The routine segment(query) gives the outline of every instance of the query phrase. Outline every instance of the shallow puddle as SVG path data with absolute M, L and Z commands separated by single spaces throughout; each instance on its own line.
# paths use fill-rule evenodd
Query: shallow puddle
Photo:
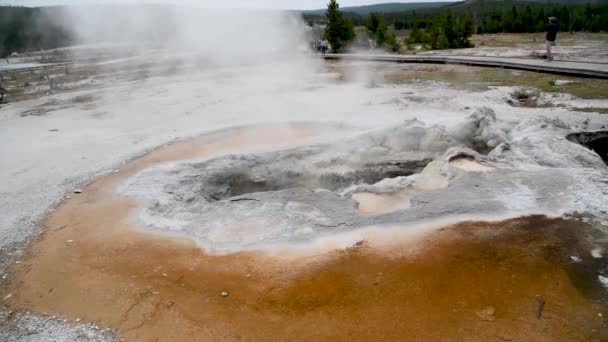
M 608 313 L 604 304 L 604 290 L 597 281 L 598 271 L 606 266 L 604 258 L 592 258 L 585 233 L 590 228 L 578 222 L 540 217 L 529 217 L 494 223 L 462 223 L 381 247 L 362 241 L 349 248 L 296 256 L 244 252 L 225 255 L 210 255 L 190 241 L 143 232 L 130 225 L 128 218 L 137 203 L 114 195 L 113 189 L 118 182 L 151 165 L 181 159 L 210 156 L 256 148 L 266 148 L 306 142 L 316 135 L 314 129 L 280 127 L 232 130 L 169 146 L 128 164 L 119 171 L 100 177 L 61 205 L 45 222 L 46 230 L 41 238 L 31 244 L 26 258 L 11 269 L 11 282 L 0 292 L 14 295 L 7 301 L 13 308 L 57 315 L 65 319 L 91 321 L 113 328 L 128 341 L 242 340 L 357 340 L 578 341 L 608 339 L 604 318 Z M 581 259 L 573 264 L 571 256 Z

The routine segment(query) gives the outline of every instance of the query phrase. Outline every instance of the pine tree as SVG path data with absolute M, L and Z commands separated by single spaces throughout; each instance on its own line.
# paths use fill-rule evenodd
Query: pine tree
M 365 26 L 369 32 L 373 35 L 378 46 L 382 46 L 386 42 L 387 36 L 386 34 L 387 28 L 386 24 L 384 23 L 382 19 L 379 15 L 374 13 L 370 13 L 366 22 Z
M 396 36 L 393 32 L 393 34 L 388 36 L 386 39 L 386 44 L 392 52 L 399 52 L 399 51 L 401 48 L 401 46 L 398 41 Z
M 531 6 L 527 5 L 526 6 L 523 13 L 521 18 L 522 24 L 522 32 L 528 32 L 530 33 L 535 31 L 534 22 Z
M 469 39 L 475 31 L 475 25 L 473 19 L 468 13 L 463 16 L 460 25 L 458 43 L 459 47 L 471 47 L 472 44 Z
M 546 21 L 547 19 L 545 13 L 544 8 L 540 8 L 540 9 L 537 13 L 535 21 L 535 31 L 539 32 L 543 32 L 545 30 L 546 26 Z
M 410 32 L 408 37 L 405 42 L 408 46 L 408 47 L 412 44 L 420 43 L 421 31 L 420 31 L 417 23 L 415 23 L 411 31 Z
M 457 27 L 456 22 L 452 13 L 450 9 L 448 9 L 443 18 L 442 22 L 440 26 L 447 40 L 448 47 L 453 48 L 458 47 L 457 36 Z
M 445 49 L 449 48 L 449 43 L 447 38 L 440 25 L 436 23 L 430 23 L 426 30 L 429 38 L 429 44 L 432 49 Z
M 558 21 L 560 30 L 564 31 L 569 29 L 570 28 L 571 20 L 571 16 L 567 6 L 562 6 L 560 10 L 559 11 Z
M 343 18 L 342 14 L 339 10 L 339 5 L 336 0 L 330 0 L 327 6 L 326 16 L 327 20 L 327 25 L 325 33 L 325 39 L 327 39 L 331 47 L 333 52 L 339 52 L 344 48 L 345 44 L 352 40 L 355 36 L 353 26 L 351 22 Z

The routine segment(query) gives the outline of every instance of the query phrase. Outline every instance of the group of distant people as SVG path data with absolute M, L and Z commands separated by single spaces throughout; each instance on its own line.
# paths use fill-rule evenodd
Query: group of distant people
M 327 40 L 323 40 L 319 39 L 320 40 L 315 40 L 311 42 L 311 46 L 312 50 L 322 54 L 326 54 L 329 49 L 329 43 Z

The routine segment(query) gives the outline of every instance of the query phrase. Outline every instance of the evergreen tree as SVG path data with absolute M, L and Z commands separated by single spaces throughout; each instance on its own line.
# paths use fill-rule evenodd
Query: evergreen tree
M 414 23 L 412 30 L 411 30 L 408 38 L 406 38 L 405 43 L 408 47 L 408 49 L 410 48 L 412 44 L 422 44 L 424 48 L 428 42 L 428 38 L 425 32 L 424 32 L 419 29 L 419 25 L 418 23 Z
M 458 41 L 458 47 L 464 48 L 467 47 L 472 47 L 472 44 L 469 39 L 475 31 L 475 25 L 473 19 L 468 13 L 463 16 L 460 25 Z
M 387 26 L 379 15 L 374 13 L 370 13 L 367 21 L 365 25 L 368 31 L 374 36 L 377 46 L 382 46 L 386 42 L 387 36 L 386 31 L 387 33 Z
M 521 17 L 522 27 L 522 32 L 535 32 L 534 18 L 533 15 L 531 7 L 527 4 L 524 9 L 524 11 Z
M 547 19 L 545 13 L 544 8 L 540 8 L 538 12 L 537 13 L 535 21 L 535 31 L 538 32 L 543 32 L 545 29 L 547 25 L 546 24 Z
M 457 38 L 457 25 L 451 10 L 449 8 L 445 14 L 441 23 L 440 27 L 447 40 L 448 47 L 453 48 L 458 47 Z
M 325 37 L 331 46 L 333 52 L 338 52 L 342 51 L 345 45 L 355 37 L 353 26 L 352 22 L 344 18 L 342 14 L 339 10 L 339 5 L 336 0 L 330 0 L 327 6 L 326 16 L 327 22 Z
M 571 16 L 567 6 L 562 6 L 560 10 L 559 9 L 558 22 L 560 30 L 565 31 L 569 29 L 570 28 L 571 20 Z
M 401 46 L 399 43 L 395 34 L 393 33 L 386 38 L 386 44 L 390 50 L 390 51 L 395 52 L 399 52 L 400 48 L 401 50 Z
M 445 49 L 449 48 L 449 44 L 447 38 L 440 25 L 436 23 L 430 23 L 426 30 L 429 38 L 429 44 L 432 49 Z
M 576 16 L 573 20 L 569 28 L 569 31 L 578 32 L 578 31 L 582 31 L 584 28 L 584 17 L 580 16 Z

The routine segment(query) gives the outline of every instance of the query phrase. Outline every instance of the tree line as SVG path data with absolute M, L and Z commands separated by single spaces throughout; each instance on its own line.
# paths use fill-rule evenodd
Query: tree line
M 593 32 L 608 31 L 608 6 L 597 6 L 593 7 L 588 4 L 584 6 L 564 6 L 547 9 L 543 7 L 533 7 L 529 5 L 523 6 L 512 6 L 511 9 L 500 11 L 496 10 L 481 19 L 477 27 L 477 33 L 492 33 L 507 32 L 511 33 L 538 32 L 545 32 L 548 17 L 555 17 L 560 31 L 569 31 L 573 32 L 584 31 Z
M 21 52 L 44 49 L 50 49 L 70 45 L 72 42 L 71 34 L 64 28 L 50 19 L 57 15 L 58 8 L 0 7 L 0 58 L 4 58 L 14 52 Z
M 475 25 L 472 18 L 468 13 L 457 19 L 449 9 L 441 15 L 434 17 L 426 23 L 424 32 L 420 29 L 416 23 L 410 31 L 409 37 L 405 39 L 405 44 L 409 47 L 414 44 L 421 44 L 426 47 L 433 49 L 464 48 L 473 47 L 469 39 L 475 31 Z
M 416 24 L 411 31 L 409 37 L 402 42 L 409 47 L 413 44 L 422 44 L 432 49 L 463 48 L 473 46 L 469 39 L 475 31 L 475 26 L 471 15 L 465 15 L 461 18 L 456 18 L 449 9 L 444 14 L 432 18 L 425 23 L 424 32 Z M 355 37 L 353 23 L 340 12 L 339 5 L 336 0 L 330 0 L 326 14 L 326 28 L 324 38 L 328 40 L 334 52 L 341 52 Z M 373 47 L 383 48 L 393 52 L 398 52 L 402 46 L 394 32 L 390 33 L 382 15 L 375 13 L 370 13 L 363 25 L 366 29 L 369 40 L 373 43 Z
M 410 30 L 409 35 L 402 43 L 409 47 L 417 43 L 431 49 L 463 48 L 472 47 L 470 37 L 475 33 L 479 34 L 504 32 L 509 33 L 544 32 L 548 24 L 548 17 L 556 17 L 560 31 L 586 31 L 593 32 L 608 31 L 608 5 L 583 5 L 523 4 L 514 0 L 465 2 L 434 9 L 422 9 L 399 13 L 372 13 L 365 17 L 351 13 L 342 13 L 336 0 L 330 0 L 325 18 L 321 21 L 327 24 L 325 36 L 335 51 L 340 51 L 355 37 L 352 26 L 364 26 L 376 45 L 392 51 L 398 51 L 401 45 L 394 33 L 388 33 L 388 27 L 392 25 L 394 30 Z M 304 18 L 310 21 L 319 22 L 319 18 L 309 16 Z

